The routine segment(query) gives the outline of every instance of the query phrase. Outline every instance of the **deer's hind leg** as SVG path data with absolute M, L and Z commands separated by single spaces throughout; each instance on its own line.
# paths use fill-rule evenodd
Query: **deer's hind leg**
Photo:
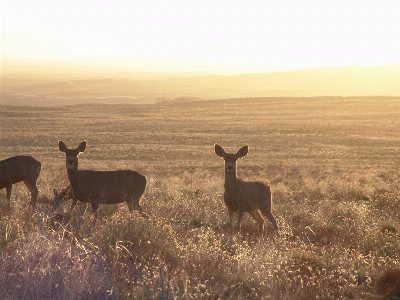
M 140 196 L 134 195 L 130 195 L 126 196 L 126 201 L 128 208 L 131 213 L 134 211 L 132 210 L 137 210 L 142 216 L 146 215 L 146 214 L 140 204 Z
M 270 221 L 275 229 L 278 229 L 278 226 L 276 220 L 270 210 L 262 210 L 263 215 Z
M 134 200 L 133 197 L 127 196 L 126 199 L 126 203 L 131 214 L 133 212 L 134 206 L 134 202 L 133 204 Z
M 24 183 L 27 187 L 31 193 L 31 199 L 30 206 L 31 204 L 34 208 L 36 205 L 38 194 L 38 189 L 36 184 L 36 180 L 32 181 L 33 180 L 23 180 Z
M 257 222 L 259 227 L 258 230 L 259 235 L 261 242 L 263 239 L 264 227 L 264 223 L 265 221 L 259 209 L 256 209 L 249 212 L 249 213 Z

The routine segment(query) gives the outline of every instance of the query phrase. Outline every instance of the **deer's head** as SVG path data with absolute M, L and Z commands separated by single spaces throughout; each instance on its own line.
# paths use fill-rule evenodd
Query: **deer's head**
M 60 141 L 58 143 L 60 151 L 65 153 L 66 157 L 66 166 L 67 170 L 77 170 L 78 168 L 78 154 L 85 151 L 86 146 L 86 141 L 81 142 L 76 149 L 68 149 L 64 142 Z
M 225 171 L 227 174 L 232 173 L 236 174 L 236 163 L 238 159 L 244 157 L 248 152 L 248 145 L 244 146 L 241 148 L 235 153 L 226 153 L 224 149 L 220 146 L 217 144 L 215 144 L 215 152 L 218 156 L 222 157 L 225 161 Z
M 62 197 L 61 197 L 60 193 L 57 192 L 56 188 L 53 188 L 54 197 L 52 205 L 53 205 L 52 210 L 53 211 L 58 208 L 58 207 L 62 201 Z

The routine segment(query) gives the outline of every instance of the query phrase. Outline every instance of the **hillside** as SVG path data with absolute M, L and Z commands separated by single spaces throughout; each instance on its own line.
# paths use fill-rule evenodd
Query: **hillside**
M 199 76 L 165 76 L 155 73 L 153 77 L 138 76 L 134 74 L 106 74 L 101 78 L 97 75 L 90 76 L 70 75 L 45 76 L 32 78 L 26 76 L 22 78 L 16 75 L 3 75 L 1 79 L 0 96 L 0 104 L 15 105 L 58 105 L 88 103 L 121 104 L 146 104 L 167 101 L 176 101 L 180 102 L 192 99 L 202 99 L 206 100 L 217 99 L 258 97 L 305 96 L 400 96 L 400 64 L 369 67 L 361 66 L 328 67 L 286 72 L 256 74 Z

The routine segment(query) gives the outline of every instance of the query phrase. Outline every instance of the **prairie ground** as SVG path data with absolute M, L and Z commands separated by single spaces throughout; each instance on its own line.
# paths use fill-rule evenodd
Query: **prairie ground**
M 0 299 L 278 299 L 386 299 L 400 297 L 400 98 L 357 97 L 291 98 L 282 97 L 234 99 L 158 105 L 83 105 L 50 107 L 26 106 L 0 106 L 0 160 L 15 155 L 31 155 L 42 162 L 42 170 L 38 183 L 40 193 L 36 210 L 28 206 L 30 197 L 22 183 L 14 184 L 11 202 L 8 206 L 4 190 L 0 190 Z M 60 225 L 52 222 L 51 204 L 54 187 L 60 189 L 68 184 L 64 154 L 58 150 L 57 140 L 63 140 L 71 149 L 84 140 L 88 141 L 86 151 L 79 156 L 81 169 L 107 170 L 132 169 L 146 175 L 148 184 L 141 202 L 149 217 L 145 218 L 136 213 L 130 214 L 125 204 L 101 207 L 99 222 L 93 229 L 91 208 L 81 203 L 69 214 L 70 200 L 57 211 L 66 217 Z M 224 181 L 223 160 L 215 155 L 213 144 L 218 143 L 228 151 L 235 152 L 243 145 L 249 145 L 249 154 L 238 162 L 238 176 L 246 180 L 265 182 L 271 186 L 274 204 L 273 212 L 281 229 L 274 231 L 272 225 L 266 221 L 264 242 L 259 243 L 256 222 L 245 214 L 240 237 L 230 241 L 228 215 L 223 201 Z

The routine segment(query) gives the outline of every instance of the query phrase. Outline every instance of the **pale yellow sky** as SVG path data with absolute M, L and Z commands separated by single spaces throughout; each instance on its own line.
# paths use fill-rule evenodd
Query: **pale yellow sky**
M 262 1 L 256 2 L 244 1 L 90 1 L 1 1 L 1 73 L 46 72 L 77 73 L 86 72 L 170 72 L 231 74 L 282 71 L 327 66 L 358 65 L 380 65 L 400 63 L 400 1 Z

